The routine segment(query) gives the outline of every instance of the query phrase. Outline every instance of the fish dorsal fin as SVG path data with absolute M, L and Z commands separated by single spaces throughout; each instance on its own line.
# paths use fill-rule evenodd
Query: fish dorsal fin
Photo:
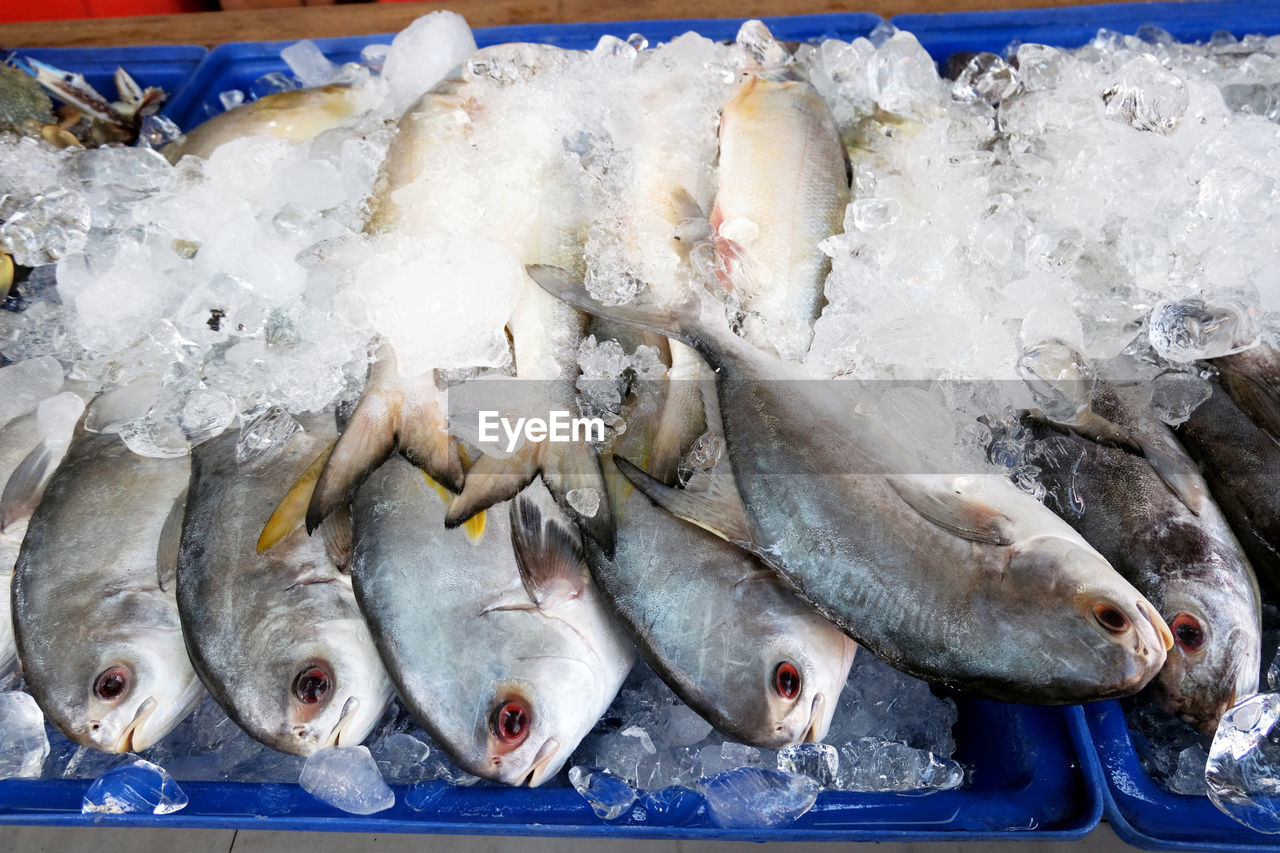
M 181 537 L 188 489 L 184 488 L 182 492 L 173 502 L 162 526 L 157 549 L 157 579 L 160 590 L 168 592 L 176 582 Z
M 1010 545 L 1013 541 L 1013 520 L 985 501 L 977 494 L 963 488 L 961 480 L 941 476 L 908 474 L 890 476 L 886 478 L 893 489 L 907 504 L 926 520 L 967 540 L 996 545 Z
M 264 526 L 263 530 L 257 543 L 257 552 L 261 554 L 271 549 L 304 523 L 309 505 L 318 479 L 337 442 L 330 443 L 315 459 L 283 497 Z
M 1269 434 L 1274 439 L 1280 442 L 1280 404 L 1267 388 L 1257 381 L 1234 370 L 1222 370 L 1219 380 L 1228 394 L 1240 409 L 1258 426 Z
M 624 458 L 614 455 L 614 462 L 620 472 L 655 504 L 675 516 L 703 528 L 728 541 L 753 552 L 757 552 L 746 511 L 732 477 L 725 474 L 722 460 L 714 470 L 706 491 L 691 491 L 667 486 Z
M 1194 514 L 1199 516 L 1204 505 L 1210 499 L 1205 482 L 1195 464 L 1167 430 L 1146 429 L 1136 434 L 1143 454 L 1162 481 L 1179 500 Z
M 530 597 L 539 607 L 576 598 L 581 594 L 587 577 L 581 541 L 575 528 L 562 513 L 543 484 L 534 482 L 510 503 L 512 542 L 522 582 Z
M 350 505 L 346 504 L 338 508 L 323 521 L 318 529 L 321 535 L 327 555 L 338 570 L 349 575 L 353 543 L 353 525 Z
M 11 475 L 0 496 L 0 532 L 7 532 L 10 526 L 29 517 L 39 502 L 48 479 L 57 464 L 58 458 L 46 441 L 41 441 L 27 455 Z

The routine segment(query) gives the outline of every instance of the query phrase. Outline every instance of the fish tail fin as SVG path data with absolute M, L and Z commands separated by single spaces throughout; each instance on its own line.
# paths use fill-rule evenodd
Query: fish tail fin
M 732 334 L 722 312 L 716 317 L 719 306 L 704 305 L 698 293 L 691 290 L 685 299 L 675 303 L 663 303 L 652 288 L 644 288 L 629 302 L 620 305 L 606 306 L 595 300 L 586 289 L 581 278 L 562 268 L 548 265 L 528 265 L 526 269 L 530 277 L 545 290 L 573 307 L 593 315 L 658 332 L 696 348 L 700 342 L 713 340 L 724 334 Z
M 467 472 L 461 491 L 453 497 L 449 504 L 445 518 L 446 528 L 457 527 L 495 504 L 511 499 L 521 492 L 536 476 L 539 465 L 536 445 L 526 445 L 507 459 L 481 455 Z
M 1241 410 L 1258 426 L 1280 442 L 1280 402 L 1274 390 L 1265 386 L 1254 378 L 1233 369 L 1221 368 L 1220 381 L 1223 388 Z
M 391 395 L 370 384 L 337 442 L 333 445 L 322 470 L 318 472 L 305 513 L 307 534 L 314 532 L 327 517 L 350 500 L 360 485 L 389 458 L 396 446 L 396 428 L 401 408 L 399 395 Z
M 406 393 L 397 441 L 400 452 L 410 461 L 452 492 L 457 493 L 462 491 L 465 473 L 458 445 L 449 435 L 447 419 L 440 406 L 434 380 Z
M 706 492 L 696 492 L 675 488 L 662 483 L 623 457 L 615 455 L 613 460 L 619 471 L 656 505 L 673 515 L 698 526 L 736 545 L 759 555 L 761 551 L 754 545 L 746 511 L 732 476 L 726 476 L 723 469 L 717 469 Z

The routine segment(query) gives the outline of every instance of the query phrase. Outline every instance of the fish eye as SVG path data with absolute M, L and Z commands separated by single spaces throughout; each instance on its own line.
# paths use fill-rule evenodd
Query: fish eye
M 119 699 L 127 690 L 130 684 L 130 673 L 125 667 L 117 665 L 107 669 L 99 675 L 95 681 L 93 689 L 95 695 L 98 699 L 109 702 Z
M 331 687 L 331 679 L 329 674 L 325 669 L 318 666 L 310 666 L 298 674 L 293 683 L 293 692 L 295 697 L 304 704 L 311 705 L 321 702 L 327 695 Z
M 774 675 L 774 688 L 779 695 L 787 699 L 795 699 L 801 691 L 801 677 L 796 667 L 790 661 L 784 661 L 776 667 Z
M 1099 602 L 1093 606 L 1093 614 L 1098 623 L 1112 633 L 1122 633 L 1129 628 L 1129 620 L 1117 607 L 1105 602 Z
M 1179 613 L 1170 624 L 1171 631 L 1177 644 L 1185 651 L 1189 653 L 1194 653 L 1200 650 L 1205 642 L 1205 632 L 1200 622 L 1193 615 L 1186 613 Z
M 509 700 L 496 707 L 491 717 L 491 728 L 496 737 L 504 743 L 513 745 L 518 744 L 525 740 L 529 733 L 531 716 L 526 706 L 518 700 Z

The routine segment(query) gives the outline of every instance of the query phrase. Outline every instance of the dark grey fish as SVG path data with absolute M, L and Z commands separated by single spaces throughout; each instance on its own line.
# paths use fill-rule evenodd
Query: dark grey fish
M 1260 598 L 1252 568 L 1222 514 L 1201 482 L 1178 495 L 1143 456 L 1072 434 L 1060 434 L 1041 422 L 1029 422 L 1034 434 L 1045 442 L 1036 460 L 1051 498 L 1048 502 L 1156 607 L 1170 628 L 1175 642 L 1161 671 L 1148 687 L 1158 704 L 1204 732 L 1213 732 L 1224 710 L 1257 691 L 1261 653 Z M 1131 415 L 1112 391 L 1095 396 L 1094 407 L 1099 415 L 1139 437 L 1144 447 L 1162 446 L 1166 454 L 1179 453 L 1170 431 L 1163 424 Z
M 1211 493 L 1243 547 L 1259 580 L 1272 596 L 1280 596 L 1280 444 L 1242 410 L 1222 387 L 1215 385 L 1210 398 L 1195 409 L 1186 422 L 1177 428 L 1176 434 L 1188 453 L 1198 464 Z
M 1239 353 L 1214 359 L 1210 361 L 1220 372 L 1221 384 L 1239 408 L 1243 411 L 1261 428 L 1280 442 L 1280 352 L 1266 345 L 1260 345 Z
M 12 602 L 17 649 L 29 690 L 51 723 L 75 742 L 109 752 L 139 751 L 158 741 L 193 708 L 205 692 L 187 657 L 179 621 L 174 584 L 162 582 L 165 524 L 181 512 L 190 469 L 188 458 L 158 459 L 134 455 L 115 434 L 91 434 L 79 430 L 32 516 L 15 569 Z
M 554 268 L 532 267 L 531 274 L 545 288 L 581 309 L 679 338 L 697 349 L 716 372 L 716 387 L 736 490 L 720 489 L 701 496 L 667 488 L 630 466 L 634 480 L 667 508 L 749 548 L 784 575 L 812 603 L 846 633 L 886 662 L 918 677 L 996 699 L 1049 704 L 1086 701 L 1133 693 L 1158 673 L 1173 638 L 1156 610 L 1068 525 L 1001 477 L 927 474 L 911 453 L 882 434 L 828 383 L 813 382 L 802 370 L 751 346 L 730 331 L 718 304 L 700 306 L 693 294 L 683 306 L 658 306 L 644 293 L 627 305 L 606 307 L 592 300 L 579 281 Z
M 299 526 L 264 554 L 257 551 L 258 534 L 280 497 L 338 436 L 331 414 L 302 419 L 305 431 L 294 434 L 279 456 L 257 465 L 240 466 L 235 459 L 239 430 L 230 431 L 193 449 L 191 480 L 178 560 L 177 590 L 179 611 L 192 663 L 212 695 L 235 722 L 255 739 L 284 752 L 306 755 L 326 745 L 359 745 L 377 722 L 392 697 L 392 687 L 356 603 L 346 567 L 350 542 L 349 518 L 344 512 L 330 518 L 314 537 Z

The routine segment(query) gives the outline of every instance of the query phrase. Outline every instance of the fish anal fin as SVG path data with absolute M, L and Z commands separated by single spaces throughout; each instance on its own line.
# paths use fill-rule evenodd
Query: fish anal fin
M 166 591 L 172 589 L 176 581 L 181 537 L 187 493 L 185 488 L 180 495 L 174 500 L 163 524 L 157 549 L 157 581 L 161 590 Z
M 264 553 L 276 545 L 304 523 L 317 481 L 335 447 L 337 442 L 333 442 L 320 453 L 283 497 L 264 526 L 263 530 L 257 543 L 257 553 Z
M 967 540 L 995 545 L 1010 545 L 1013 541 L 1013 522 L 1009 517 L 976 495 L 964 493 L 950 486 L 947 479 L 931 475 L 908 475 L 887 476 L 890 486 L 911 508 L 928 521 Z
M 0 496 L 0 532 L 7 532 L 12 525 L 29 517 L 39 503 L 46 484 L 58 462 L 58 457 L 45 441 L 41 441 L 27 455 L 13 471 Z
M 747 514 L 731 477 L 713 475 L 706 491 L 690 491 L 667 486 L 624 458 L 614 455 L 613 460 L 619 471 L 656 505 L 677 517 L 703 528 L 732 543 L 756 552 Z
M 510 503 L 512 542 L 522 582 L 530 597 L 541 607 L 573 599 L 581 595 L 587 577 L 581 542 L 578 532 L 557 506 L 545 486 L 534 482 Z

